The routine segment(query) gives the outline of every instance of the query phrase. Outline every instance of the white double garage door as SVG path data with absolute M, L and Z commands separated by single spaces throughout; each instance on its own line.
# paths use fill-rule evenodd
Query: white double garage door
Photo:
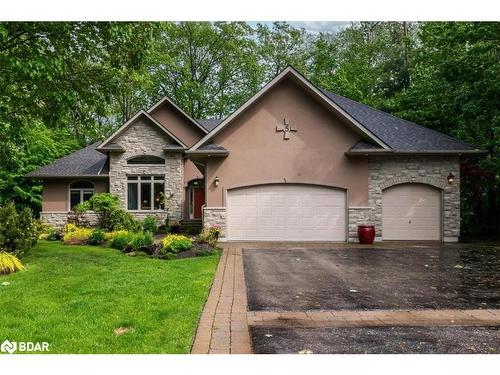
M 299 184 L 268 184 L 235 189 L 227 191 L 227 239 L 245 241 L 347 241 L 347 198 L 345 190 L 315 185 Z M 441 231 L 440 226 L 440 194 L 438 190 L 422 185 L 398 185 L 383 191 L 383 239 L 392 240 L 439 240 Z

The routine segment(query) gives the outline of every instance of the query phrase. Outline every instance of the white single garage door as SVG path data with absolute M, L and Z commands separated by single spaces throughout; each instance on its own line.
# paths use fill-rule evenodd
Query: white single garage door
M 441 194 L 440 190 L 429 185 L 417 184 L 401 184 L 389 188 L 383 191 L 382 198 L 382 240 L 441 240 Z
M 232 240 L 258 240 L 281 241 L 345 241 L 346 237 L 346 194 L 344 190 L 313 185 L 291 184 L 270 184 L 229 190 L 227 194 L 227 239 Z

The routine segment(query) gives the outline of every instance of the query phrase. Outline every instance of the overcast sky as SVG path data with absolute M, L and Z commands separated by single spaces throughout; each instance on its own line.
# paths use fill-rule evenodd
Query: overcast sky
M 350 25 L 351 22 L 343 21 L 304 21 L 306 22 L 298 21 L 286 21 L 295 27 L 299 28 L 303 28 L 307 31 L 311 33 L 330 32 L 335 33 L 344 28 Z M 272 21 L 253 21 L 247 23 L 254 27 L 255 27 L 257 23 L 272 25 Z

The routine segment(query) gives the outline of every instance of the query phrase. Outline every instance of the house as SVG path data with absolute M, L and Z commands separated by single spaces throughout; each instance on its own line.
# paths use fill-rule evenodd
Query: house
M 146 111 L 140 111 L 106 139 L 60 159 L 26 175 L 43 181 L 43 206 L 41 216 L 45 222 L 60 226 L 65 223 L 72 208 L 98 192 L 110 192 L 119 195 L 124 208 L 140 218 L 153 214 L 162 219 L 167 215 L 160 205 L 160 192 L 171 197 L 169 215 L 174 220 L 201 220 L 204 226 L 220 225 L 225 240 L 357 241 L 357 224 L 372 223 L 376 228 L 376 240 L 432 240 L 450 242 L 458 241 L 460 229 L 460 157 L 483 152 L 469 145 L 437 132 L 316 87 L 293 68 L 289 66 L 226 119 L 194 120 L 166 96 Z

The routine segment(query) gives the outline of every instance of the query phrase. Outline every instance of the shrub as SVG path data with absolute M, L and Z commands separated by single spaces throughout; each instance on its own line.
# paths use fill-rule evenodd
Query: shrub
M 97 229 L 93 229 L 90 235 L 88 240 L 88 244 L 93 245 L 99 245 L 105 242 L 106 240 L 105 234 L 103 230 L 96 228 Z
M 190 249 L 192 245 L 191 241 L 188 237 L 181 235 L 170 234 L 165 237 L 162 242 L 163 244 L 162 253 L 177 253 L 180 251 L 185 251 Z
M 134 233 L 133 233 L 126 231 L 119 231 L 122 232 L 114 236 L 110 243 L 110 247 L 120 250 L 126 249 L 125 248 L 133 241 L 134 237 Z
M 106 232 L 105 235 L 105 240 L 108 241 L 112 241 L 115 237 L 128 233 L 128 231 L 124 230 L 115 230 L 117 231 Z
M 151 234 L 152 233 L 145 232 L 144 233 L 140 233 L 134 234 L 133 238 L 129 245 L 131 246 L 134 251 L 136 251 L 142 248 L 147 247 L 153 245 L 153 238 Z
M 15 256 L 4 251 L 0 251 L 0 275 L 4 274 L 8 274 L 23 270 L 25 269 L 25 268 L 19 259 Z
M 211 246 L 215 247 L 217 243 L 221 230 L 219 226 L 211 226 L 213 227 L 203 229 L 201 233 L 198 235 L 197 240 L 198 242 L 203 243 L 209 244 Z
M 13 203 L 9 203 L 0 207 L 0 248 L 18 257 L 22 257 L 26 253 L 36 244 L 39 233 L 38 234 L 39 227 L 36 222 L 32 217 L 32 212 L 29 208 L 25 208 L 18 213 Z
M 111 230 L 121 230 L 134 231 L 134 232 L 142 230 L 142 224 L 129 213 L 121 209 L 115 209 L 111 214 Z
M 78 226 L 72 223 L 67 223 L 62 229 L 63 234 L 65 234 L 73 232 L 77 230 L 78 230 Z
M 45 239 L 49 241 L 57 241 L 61 240 L 63 236 L 61 232 L 55 228 L 53 228 L 49 230 L 49 231 L 46 235 Z
M 79 245 L 88 243 L 88 241 L 92 233 L 92 229 L 86 228 L 77 228 L 76 230 L 69 232 L 65 233 L 63 237 L 63 241 L 65 245 L 66 244 Z
M 41 233 L 40 233 L 38 238 L 41 240 L 45 240 L 52 241 L 61 240 L 62 236 L 61 231 L 54 227 L 46 224 L 41 227 L 42 228 Z
M 154 216 L 149 215 L 145 217 L 142 223 L 142 227 L 145 232 L 156 233 L 157 229 L 158 229 L 157 218 Z
M 115 210 L 120 210 L 120 206 L 119 197 L 113 194 L 107 193 L 100 193 L 94 195 L 86 202 L 84 207 L 79 207 L 79 211 L 88 210 L 93 210 L 97 214 L 98 222 L 99 227 L 109 230 L 113 230 L 113 215 Z

